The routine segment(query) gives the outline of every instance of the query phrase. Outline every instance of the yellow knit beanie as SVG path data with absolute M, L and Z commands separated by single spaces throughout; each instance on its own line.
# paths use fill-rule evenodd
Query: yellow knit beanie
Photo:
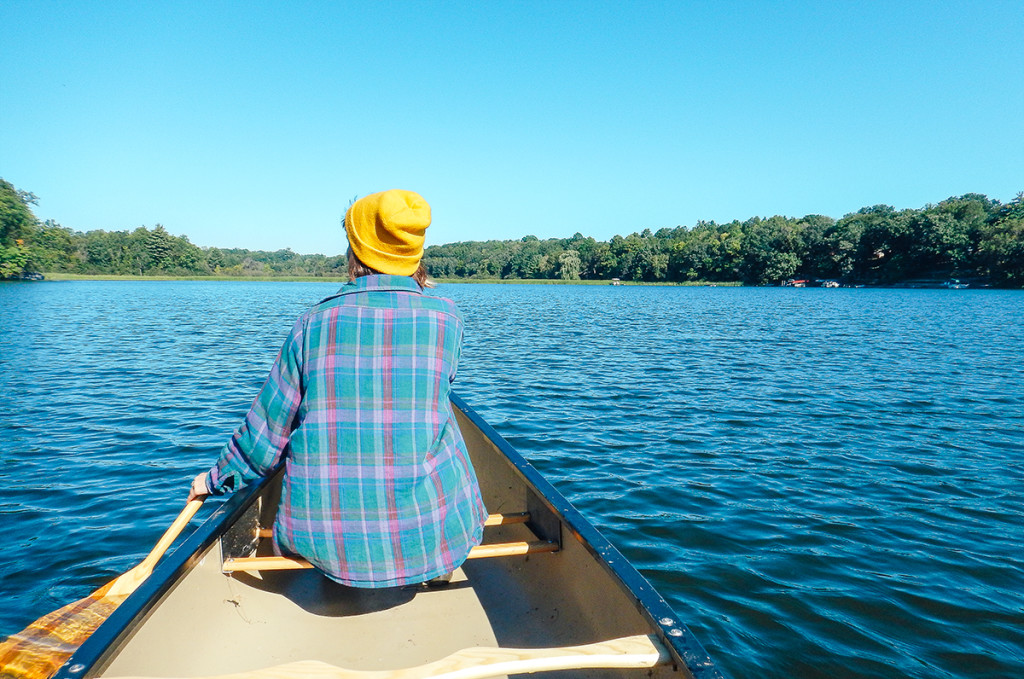
M 410 276 L 417 270 L 423 253 L 424 234 L 431 221 L 430 205 L 416 192 L 401 190 L 388 190 L 361 198 L 350 206 L 345 217 L 345 226 L 351 249 L 358 259 L 367 266 L 381 273 Z

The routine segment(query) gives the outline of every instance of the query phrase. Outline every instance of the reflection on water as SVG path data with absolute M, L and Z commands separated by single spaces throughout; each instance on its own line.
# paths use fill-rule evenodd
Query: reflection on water
M 992 291 L 868 290 L 449 285 L 438 291 L 458 301 L 468 325 L 459 392 L 613 540 L 669 600 L 727 674 L 737 677 L 1020 676 L 1024 673 L 1024 454 L 1024 293 Z M 0 556 L 0 635 L 10 633 L 134 565 L 180 508 L 191 476 L 208 465 L 248 407 L 293 320 L 306 306 L 335 291 L 334 283 L 70 282 L 0 285 L 0 517 L 10 539 Z

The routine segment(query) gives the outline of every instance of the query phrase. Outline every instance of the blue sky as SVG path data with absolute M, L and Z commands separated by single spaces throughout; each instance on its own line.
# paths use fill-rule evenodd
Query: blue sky
M 0 6 L 0 177 L 41 197 L 35 213 L 78 230 L 122 230 L 159 224 L 199 245 L 338 254 L 346 247 L 338 221 L 352 197 L 389 188 L 419 190 L 434 208 L 428 243 L 522 237 L 567 237 L 578 231 L 602 240 L 640 230 L 771 215 L 844 214 L 875 203 L 913 208 L 972 191 L 1006 202 L 1024 189 L 1024 11 L 1019 0 L 1004 2 L 318 2 L 61 2 L 2 0 Z

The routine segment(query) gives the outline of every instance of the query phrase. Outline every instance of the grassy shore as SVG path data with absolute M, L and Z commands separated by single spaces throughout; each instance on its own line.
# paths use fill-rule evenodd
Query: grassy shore
M 98 274 L 94 275 L 63 273 L 45 273 L 45 279 L 51 281 L 76 281 L 87 280 L 118 281 L 233 281 L 258 282 L 346 282 L 346 277 L 287 276 L 267 277 L 233 276 L 160 276 L 118 275 Z M 609 285 L 613 283 L 608 280 L 516 279 L 436 278 L 438 284 L 532 284 L 555 285 Z M 644 282 L 622 281 L 621 286 L 741 286 L 740 282 L 717 282 L 713 283 L 703 282 Z
M 541 285 L 612 285 L 612 280 L 572 280 L 550 279 L 473 279 L 457 278 L 453 279 L 437 278 L 436 282 L 446 284 L 528 284 Z M 700 281 L 684 282 L 656 282 L 622 281 L 618 283 L 623 286 L 685 286 L 691 287 L 720 286 L 735 287 L 743 285 L 739 282 L 704 282 Z
M 211 275 L 207 276 L 121 275 L 99 274 L 93 275 L 65 273 L 44 273 L 45 279 L 52 281 L 80 281 L 84 280 L 101 281 L 234 281 L 257 282 L 345 282 L 348 277 L 282 276 L 277 277 L 221 276 Z

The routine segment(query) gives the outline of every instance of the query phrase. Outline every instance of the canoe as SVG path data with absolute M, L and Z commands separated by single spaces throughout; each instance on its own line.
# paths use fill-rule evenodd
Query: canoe
M 507 442 L 457 395 L 451 397 L 490 515 L 483 542 L 448 582 L 378 590 L 353 589 L 335 583 L 301 561 L 273 557 L 266 528 L 272 524 L 280 488 L 280 478 L 264 479 L 232 495 L 141 584 L 54 676 L 69 679 L 88 677 L 334 677 L 346 679 L 418 679 L 426 676 L 459 679 L 552 671 L 559 677 L 676 678 L 713 679 L 722 676 L 696 638 L 657 592 L 605 538 Z

